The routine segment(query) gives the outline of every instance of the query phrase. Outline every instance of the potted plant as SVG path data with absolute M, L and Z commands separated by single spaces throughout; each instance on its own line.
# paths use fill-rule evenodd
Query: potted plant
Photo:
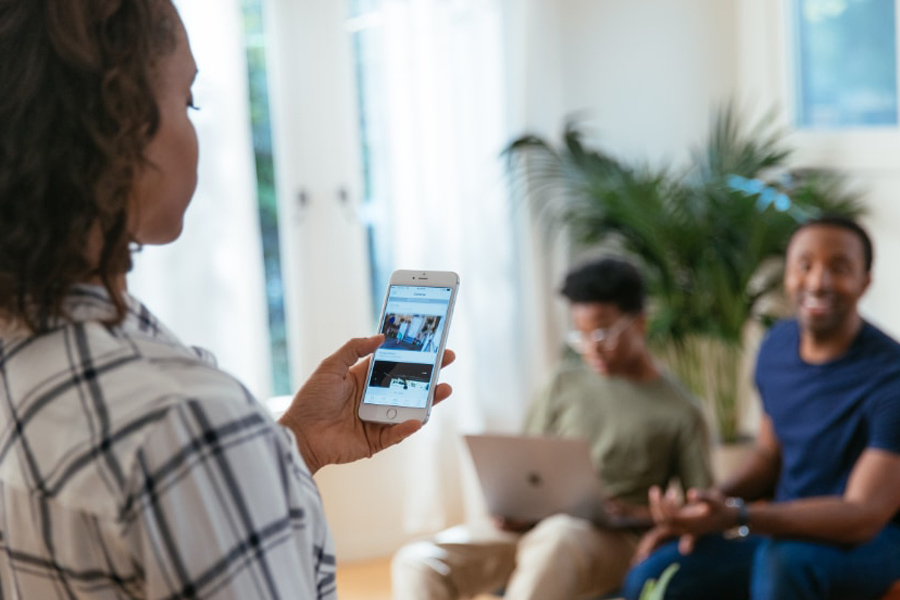
M 683 169 L 628 164 L 599 149 L 589 148 L 577 124 L 568 123 L 559 146 L 529 134 L 512 141 L 506 150 L 515 190 L 528 197 L 538 218 L 551 231 L 565 231 L 578 249 L 600 245 L 632 256 L 643 266 L 651 302 L 648 337 L 653 348 L 690 390 L 709 403 L 722 442 L 738 439 L 738 381 L 747 323 L 766 319 L 759 302 L 781 285 L 781 262 L 790 233 L 803 220 L 825 213 L 857 217 L 864 211 L 858 194 L 847 190 L 842 177 L 834 172 L 787 169 L 786 162 L 790 152 L 769 115 L 747 128 L 731 103 L 716 111 L 706 143 L 691 155 L 690 163 Z

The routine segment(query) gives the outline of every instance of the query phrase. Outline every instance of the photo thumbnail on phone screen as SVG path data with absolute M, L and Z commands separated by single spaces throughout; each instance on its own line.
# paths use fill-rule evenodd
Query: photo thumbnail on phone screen
M 389 290 L 380 331 L 385 335 L 385 341 L 375 352 L 364 403 L 402 407 L 421 408 L 426 406 L 429 391 L 432 384 L 452 293 L 452 288 L 397 285 L 392 285 Z

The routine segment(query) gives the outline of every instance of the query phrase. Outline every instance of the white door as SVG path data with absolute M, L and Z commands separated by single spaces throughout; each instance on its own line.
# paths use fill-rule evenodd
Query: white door
M 265 5 L 268 40 L 270 95 L 277 188 L 290 369 L 293 388 L 302 383 L 319 361 L 349 338 L 374 334 L 370 305 L 368 260 L 365 245 L 365 229 L 358 218 L 361 193 L 360 144 L 350 36 L 345 27 L 347 2 L 339 0 L 268 0 Z

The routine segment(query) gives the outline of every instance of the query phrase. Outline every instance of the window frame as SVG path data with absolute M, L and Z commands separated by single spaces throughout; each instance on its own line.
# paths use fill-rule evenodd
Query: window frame
M 900 125 L 825 129 L 807 129 L 797 127 L 796 50 L 794 14 L 796 0 L 738 0 L 739 36 L 739 97 L 743 103 L 750 102 L 761 112 L 774 108 L 778 120 L 786 130 L 788 143 L 795 150 L 793 155 L 795 162 L 829 168 L 860 170 L 883 170 L 895 168 L 900 162 Z M 900 35 L 900 12 L 895 3 L 895 32 Z M 898 69 L 900 71 L 900 43 L 895 43 Z

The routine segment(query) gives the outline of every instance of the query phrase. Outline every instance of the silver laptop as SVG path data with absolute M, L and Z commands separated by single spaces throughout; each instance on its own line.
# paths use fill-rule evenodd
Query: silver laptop
M 552 437 L 481 434 L 464 436 L 491 515 L 524 521 L 537 521 L 553 514 L 563 513 L 583 518 L 607 527 L 628 527 L 637 524 L 633 520 L 609 514 L 604 505 L 606 497 L 590 461 L 589 446 L 585 440 Z

